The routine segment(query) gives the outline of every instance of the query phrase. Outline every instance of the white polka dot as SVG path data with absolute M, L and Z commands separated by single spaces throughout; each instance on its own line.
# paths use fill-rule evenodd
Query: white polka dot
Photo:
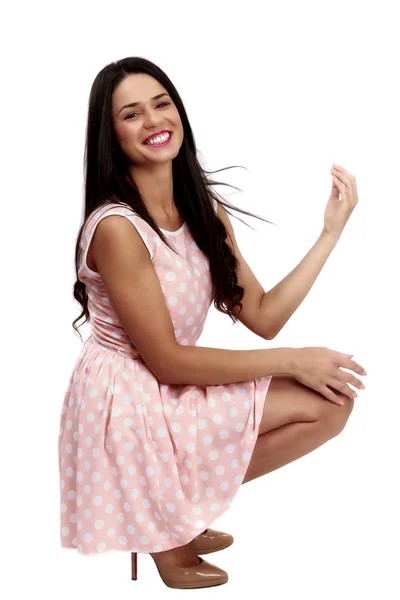
M 195 528 L 198 529 L 204 529 L 205 525 L 205 522 L 201 520 L 195 522 Z
M 189 520 L 187 516 L 186 515 L 182 515 L 181 517 L 180 515 L 180 521 L 185 524 L 189 524 Z
M 225 447 L 226 452 L 231 453 L 235 451 L 235 445 L 233 444 L 227 444 Z

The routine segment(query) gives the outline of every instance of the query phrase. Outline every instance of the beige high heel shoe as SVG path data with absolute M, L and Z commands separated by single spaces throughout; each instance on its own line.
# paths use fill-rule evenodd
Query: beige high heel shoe
M 208 528 L 196 537 L 192 542 L 196 555 L 202 555 L 217 552 L 226 548 L 233 544 L 234 540 L 233 535 L 210 528 Z
M 201 562 L 197 565 L 187 567 L 183 567 L 171 565 L 160 567 L 152 555 L 160 576 L 163 581 L 168 587 L 180 589 L 188 589 L 208 587 L 220 585 L 227 583 L 228 579 L 227 572 L 199 557 Z M 131 551 L 131 562 L 132 572 L 131 576 L 132 580 L 137 580 L 137 553 Z

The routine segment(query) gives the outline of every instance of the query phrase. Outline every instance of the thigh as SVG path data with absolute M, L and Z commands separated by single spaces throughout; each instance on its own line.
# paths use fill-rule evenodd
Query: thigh
M 350 397 L 335 391 L 345 402 L 343 406 L 333 403 L 321 394 L 302 384 L 292 377 L 285 375 L 274 375 L 268 389 L 259 431 L 259 435 L 293 422 L 310 422 L 328 418 L 334 421 L 341 421 L 347 419 L 353 407 L 353 401 Z

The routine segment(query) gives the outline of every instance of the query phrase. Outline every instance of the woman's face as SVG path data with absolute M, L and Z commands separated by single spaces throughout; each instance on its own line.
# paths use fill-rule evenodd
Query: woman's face
M 129 74 L 114 90 L 112 98 L 112 115 L 115 133 L 122 152 L 128 157 L 129 161 L 137 165 L 148 166 L 153 163 L 162 163 L 171 160 L 177 156 L 183 141 L 183 128 L 178 110 L 164 87 L 155 79 L 148 74 Z M 163 138 L 154 139 L 153 145 L 144 142 L 154 138 L 154 134 L 160 134 Z M 136 106 L 125 106 L 136 102 Z M 169 134 L 169 140 L 165 139 Z

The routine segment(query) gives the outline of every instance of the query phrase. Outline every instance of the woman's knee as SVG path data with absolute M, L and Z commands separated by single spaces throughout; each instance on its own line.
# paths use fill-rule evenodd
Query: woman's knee
M 335 393 L 345 401 L 343 406 L 333 403 L 319 393 L 301 384 L 292 377 L 274 375 L 269 388 L 260 425 L 259 435 L 289 423 L 315 421 L 328 428 L 332 436 L 338 435 L 345 426 L 353 408 L 353 399 L 339 392 Z
M 334 405 L 334 408 L 327 417 L 326 425 L 329 429 L 331 433 L 332 437 L 339 435 L 345 427 L 352 412 L 354 405 L 354 399 L 346 395 L 336 392 L 340 397 L 344 403 L 343 405 Z

